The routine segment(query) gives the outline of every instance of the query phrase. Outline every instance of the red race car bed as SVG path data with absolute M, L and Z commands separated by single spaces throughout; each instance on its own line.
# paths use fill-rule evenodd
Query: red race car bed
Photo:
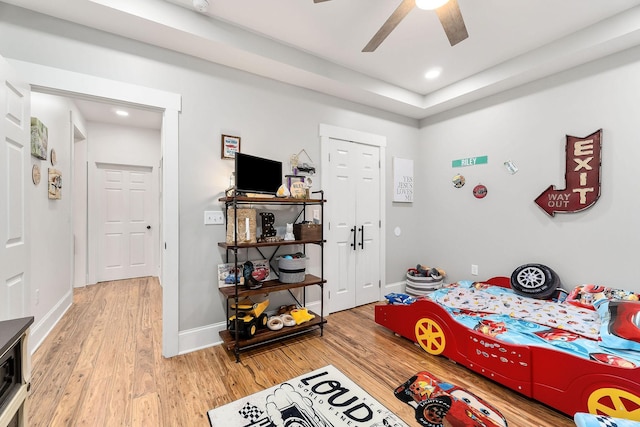
M 634 301 L 619 306 L 610 300 L 596 311 L 561 303 L 537 300 L 516 295 L 509 288 L 509 278 L 498 277 L 481 284 L 469 282 L 451 285 L 409 304 L 388 304 L 375 306 L 375 322 L 416 343 L 430 354 L 444 356 L 482 375 L 571 416 L 578 412 L 587 412 L 640 421 L 640 353 L 637 340 L 640 329 L 640 302 Z M 600 332 L 610 332 L 604 339 Z M 479 307 L 476 313 L 471 307 Z

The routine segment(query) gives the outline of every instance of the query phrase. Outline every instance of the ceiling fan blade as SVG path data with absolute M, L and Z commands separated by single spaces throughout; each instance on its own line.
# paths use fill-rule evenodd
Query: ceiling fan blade
M 363 49 L 362 52 L 374 52 L 378 47 L 415 6 L 415 0 L 403 0 L 402 2 Z
M 469 37 L 457 0 L 450 0 L 444 5 L 437 9 L 436 12 L 452 47 L 453 46 Z

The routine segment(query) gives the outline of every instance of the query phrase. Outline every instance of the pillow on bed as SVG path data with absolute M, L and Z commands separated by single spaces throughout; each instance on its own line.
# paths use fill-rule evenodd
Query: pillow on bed
M 602 345 L 606 347 L 617 349 L 626 349 L 640 351 L 640 302 L 636 301 L 627 301 L 609 300 L 605 298 L 600 298 L 594 302 L 601 320 L 600 336 Z
M 595 300 L 600 296 L 598 294 L 602 293 L 606 299 L 613 300 L 621 300 L 636 301 L 640 300 L 640 295 L 633 292 L 592 284 L 578 285 L 569 293 L 565 300 L 566 303 L 577 306 L 591 309 L 595 309 L 594 304 Z

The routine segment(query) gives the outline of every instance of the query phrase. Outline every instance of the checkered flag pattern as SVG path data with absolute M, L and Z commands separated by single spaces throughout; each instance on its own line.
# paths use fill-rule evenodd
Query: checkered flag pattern
M 618 427 L 618 425 L 616 421 L 611 418 L 607 416 L 597 416 L 596 419 L 598 421 L 598 425 L 601 427 Z
M 264 412 L 254 405 L 248 402 L 239 410 L 240 415 L 246 419 L 247 419 L 253 423 L 259 419 Z

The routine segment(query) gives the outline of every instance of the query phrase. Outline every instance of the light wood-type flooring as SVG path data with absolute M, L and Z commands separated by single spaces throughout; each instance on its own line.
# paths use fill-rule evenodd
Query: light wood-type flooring
M 34 354 L 32 361 L 32 386 L 29 401 L 29 426 L 175 426 L 180 427 L 209 426 L 206 411 L 329 364 L 334 365 L 411 426 L 418 426 L 411 408 L 394 397 L 393 390 L 419 371 L 426 370 L 443 379 L 466 388 L 489 401 L 503 413 L 511 427 L 551 426 L 558 427 L 575 425 L 570 418 L 481 377 L 446 359 L 429 355 L 420 348 L 375 323 L 373 304 L 330 315 L 322 337 L 316 332 L 242 353 L 240 364 L 221 345 L 168 359 L 161 356 L 161 288 L 154 277 L 102 283 L 75 290 L 73 305 Z

